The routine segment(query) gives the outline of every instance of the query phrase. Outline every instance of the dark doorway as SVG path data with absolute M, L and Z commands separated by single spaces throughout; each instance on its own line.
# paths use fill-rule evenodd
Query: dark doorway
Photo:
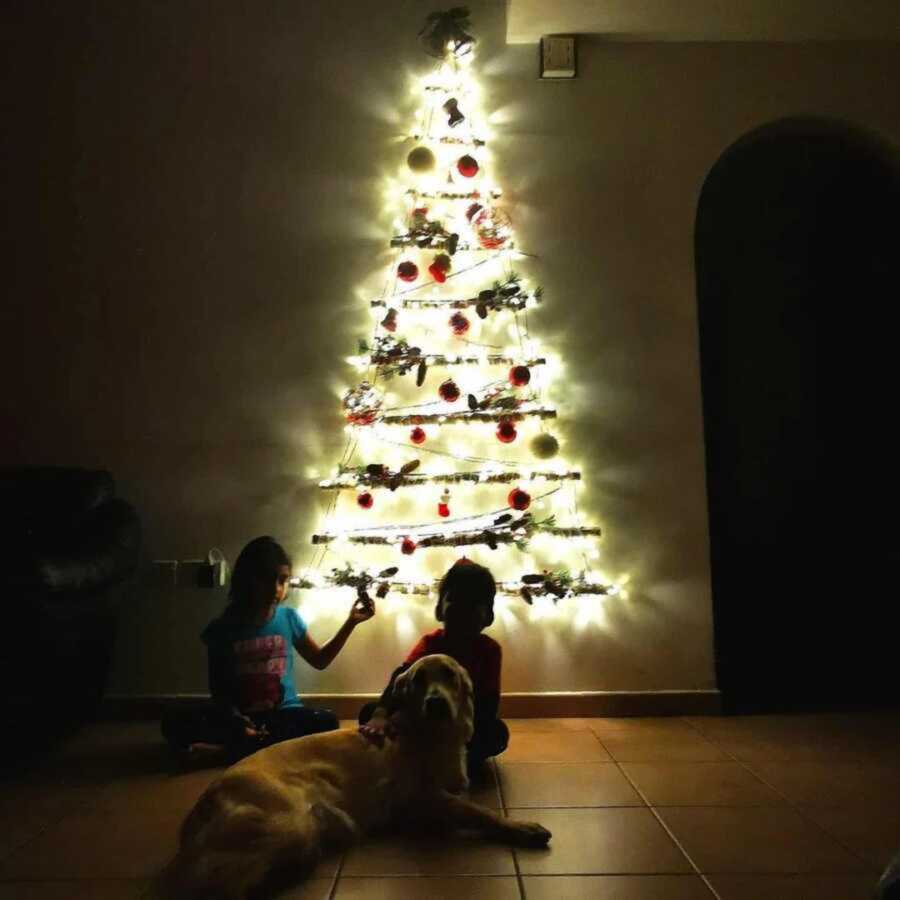
M 893 308 L 899 303 L 896 272 L 900 249 L 900 167 L 896 150 L 851 126 L 815 119 L 790 119 L 763 126 L 729 147 L 710 172 L 699 199 L 695 241 L 712 562 L 717 678 L 727 709 L 743 711 L 858 706 L 897 700 L 900 636 L 893 626 L 898 601 L 897 566 L 897 425 L 896 369 L 900 337 L 893 329 Z

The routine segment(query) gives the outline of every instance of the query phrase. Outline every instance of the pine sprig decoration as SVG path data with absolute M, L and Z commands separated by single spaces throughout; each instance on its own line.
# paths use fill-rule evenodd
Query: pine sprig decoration
M 461 55 L 475 43 L 475 38 L 467 31 L 472 27 L 469 20 L 470 12 L 468 7 L 455 7 L 445 11 L 436 11 L 429 14 L 422 29 L 419 33 L 419 37 L 427 53 L 442 60 L 448 52 L 448 44 L 452 44 L 452 54 Z

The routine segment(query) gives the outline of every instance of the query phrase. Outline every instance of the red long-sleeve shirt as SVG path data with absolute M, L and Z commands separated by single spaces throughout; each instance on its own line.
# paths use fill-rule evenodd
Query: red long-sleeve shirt
M 404 665 L 408 666 L 423 656 L 438 653 L 449 655 L 466 669 L 472 681 L 476 698 L 500 695 L 502 652 L 501 645 L 488 636 L 482 633 L 478 635 L 468 653 L 451 652 L 447 649 L 445 631 L 441 628 L 422 637 L 405 659 Z

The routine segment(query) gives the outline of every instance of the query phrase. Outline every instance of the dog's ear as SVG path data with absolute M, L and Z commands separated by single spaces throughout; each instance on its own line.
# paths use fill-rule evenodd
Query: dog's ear
M 460 687 L 457 721 L 463 743 L 467 744 L 472 738 L 474 731 L 474 692 L 472 682 L 468 673 L 463 667 L 459 665 Z
M 391 696 L 392 702 L 392 706 L 396 708 L 401 706 L 405 703 L 409 690 L 409 679 L 408 670 L 395 677 Z

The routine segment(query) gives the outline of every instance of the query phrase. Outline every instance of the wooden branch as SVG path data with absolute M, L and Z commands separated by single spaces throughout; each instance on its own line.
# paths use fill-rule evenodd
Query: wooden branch
M 557 410 L 549 408 L 539 407 L 535 409 L 498 410 L 446 412 L 442 413 L 397 413 L 383 415 L 378 421 L 383 424 L 394 425 L 439 424 L 451 424 L 477 422 L 498 422 L 502 420 L 521 421 L 527 418 L 533 418 L 548 419 L 557 417 Z
M 387 477 L 362 474 L 343 473 L 334 479 L 321 481 L 318 486 L 324 490 L 350 490 L 362 486 L 373 488 L 386 487 L 402 487 L 426 484 L 451 484 L 467 482 L 485 484 L 505 484 L 542 479 L 549 481 L 580 480 L 582 476 L 579 471 L 558 472 L 546 471 L 533 471 L 530 477 L 525 477 L 519 472 L 489 472 L 469 471 L 449 473 L 414 473 L 407 475 L 391 472 Z

